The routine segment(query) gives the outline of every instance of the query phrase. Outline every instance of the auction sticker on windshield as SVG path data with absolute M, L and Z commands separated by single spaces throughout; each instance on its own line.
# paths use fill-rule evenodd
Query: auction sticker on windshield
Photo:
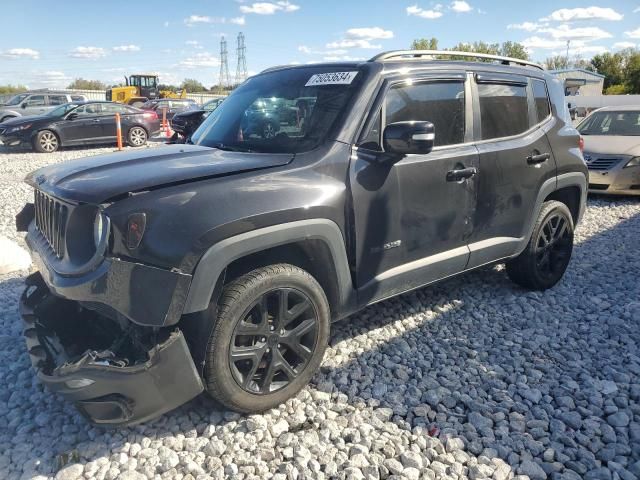
M 343 84 L 351 84 L 353 80 L 356 76 L 358 72 L 356 70 L 351 72 L 335 72 L 316 74 L 311 77 L 304 86 L 336 85 Z

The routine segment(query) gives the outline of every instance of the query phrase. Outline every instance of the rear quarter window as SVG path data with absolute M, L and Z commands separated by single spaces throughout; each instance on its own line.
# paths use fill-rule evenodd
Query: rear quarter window
M 526 87 L 522 85 L 517 85 L 490 83 L 481 83 L 477 85 L 479 98 L 481 122 L 481 136 L 482 140 L 512 136 L 522 133 L 529 129 L 528 104 Z
M 550 114 L 549 99 L 545 82 L 541 80 L 534 79 L 532 82 L 532 87 L 536 109 L 536 115 L 538 124 L 539 123 L 545 120 Z

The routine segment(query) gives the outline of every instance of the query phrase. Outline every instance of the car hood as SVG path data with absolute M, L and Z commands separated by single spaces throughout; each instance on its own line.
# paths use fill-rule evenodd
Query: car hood
M 619 155 L 640 155 L 640 136 L 625 136 L 603 135 L 583 135 L 584 143 L 584 152 L 592 154 Z
M 30 185 L 54 196 L 75 203 L 99 204 L 119 196 L 172 184 L 224 176 L 254 170 L 270 168 L 285 165 L 292 161 L 294 154 L 273 154 L 232 152 L 211 148 L 192 145 L 172 145 L 148 150 L 134 150 L 85 158 L 44 167 L 29 174 L 25 180 Z

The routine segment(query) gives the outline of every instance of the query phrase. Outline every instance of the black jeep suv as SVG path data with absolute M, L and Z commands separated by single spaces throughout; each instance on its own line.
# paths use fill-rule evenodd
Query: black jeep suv
M 40 272 L 30 276 L 21 303 L 27 346 L 41 382 L 72 401 L 93 423 L 124 424 L 144 421 L 176 407 L 205 390 L 222 404 L 241 412 L 258 412 L 278 405 L 306 386 L 321 362 L 333 322 L 373 303 L 491 263 L 506 262 L 506 273 L 523 288 L 545 290 L 560 280 L 570 261 L 575 228 L 585 208 L 587 176 L 577 131 L 571 126 L 561 84 L 535 64 L 509 58 L 480 56 L 484 62 L 449 60 L 458 53 L 446 52 L 446 61 L 429 50 L 380 54 L 368 62 L 273 68 L 256 75 L 233 92 L 193 134 L 189 144 L 112 154 L 51 165 L 30 174 L 26 180 L 35 190 L 35 205 L 27 205 L 17 218 Z M 289 126 L 268 137 L 242 128 L 244 117 L 266 98 L 287 101 L 306 97 L 308 108 Z

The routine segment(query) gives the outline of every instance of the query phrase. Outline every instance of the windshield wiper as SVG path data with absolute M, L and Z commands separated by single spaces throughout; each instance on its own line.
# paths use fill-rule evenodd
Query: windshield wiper
M 252 151 L 251 149 L 244 147 L 229 145 L 225 144 L 221 142 L 219 142 L 212 144 L 211 147 L 225 151 L 240 152 L 251 153 Z

